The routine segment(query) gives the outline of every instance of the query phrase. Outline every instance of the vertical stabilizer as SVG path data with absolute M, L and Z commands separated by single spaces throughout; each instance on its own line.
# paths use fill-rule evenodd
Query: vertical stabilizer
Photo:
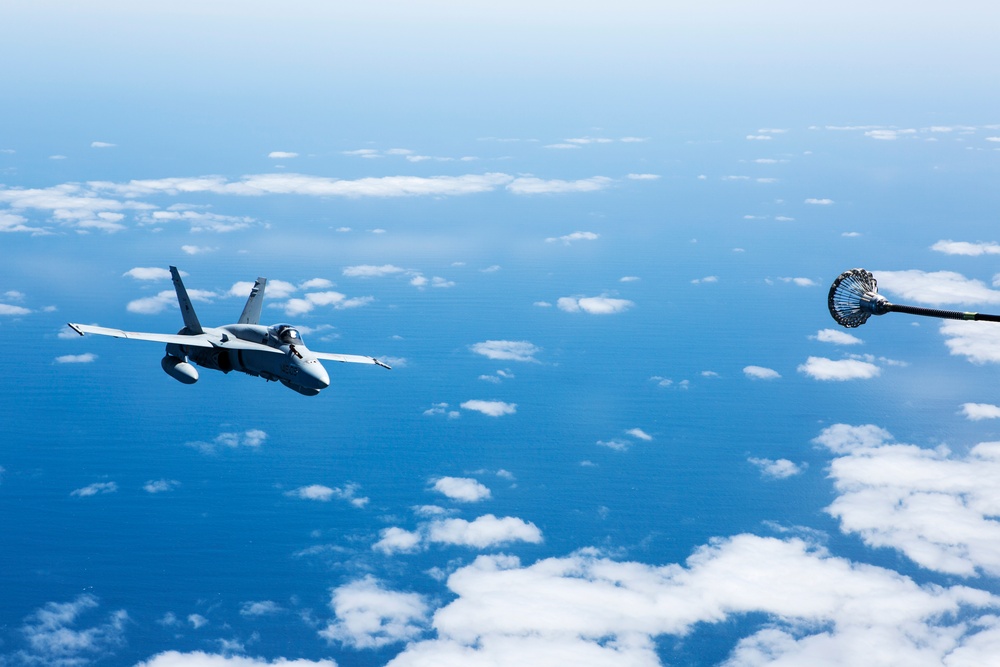
M 267 281 L 266 277 L 258 277 L 251 291 L 238 323 L 243 324 L 259 324 L 259 322 L 264 294 Z
M 176 267 L 170 266 L 170 271 L 177 296 L 179 305 L 185 326 L 191 334 L 202 334 L 204 331 L 193 308 L 191 301 L 184 286 L 179 273 Z

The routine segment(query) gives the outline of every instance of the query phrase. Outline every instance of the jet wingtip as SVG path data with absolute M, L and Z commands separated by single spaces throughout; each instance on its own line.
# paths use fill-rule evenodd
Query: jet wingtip
M 75 332 L 79 335 L 82 336 L 84 335 L 83 331 L 80 330 L 77 324 L 71 323 L 67 323 L 67 327 L 68 326 Z
M 377 365 L 389 370 L 393 370 L 391 366 L 377 359 L 373 358 L 373 362 Z

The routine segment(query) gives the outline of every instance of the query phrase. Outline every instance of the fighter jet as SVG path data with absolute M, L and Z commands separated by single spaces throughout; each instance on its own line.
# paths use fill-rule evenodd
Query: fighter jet
M 67 325 L 80 335 L 91 334 L 166 343 L 166 354 L 161 361 L 162 368 L 170 376 L 185 384 L 194 384 L 200 376 L 192 364 L 226 373 L 235 370 L 270 381 L 277 381 L 302 395 L 315 396 L 330 385 L 329 375 L 319 360 L 377 365 L 389 370 L 390 366 L 372 357 L 310 351 L 306 346 L 296 328 L 289 324 L 260 325 L 259 320 L 267 279 L 259 276 L 251 291 L 238 323 L 208 329 L 201 325 L 176 267 L 171 266 L 170 271 L 185 325 L 177 334 L 131 332 L 110 328 L 72 323 Z

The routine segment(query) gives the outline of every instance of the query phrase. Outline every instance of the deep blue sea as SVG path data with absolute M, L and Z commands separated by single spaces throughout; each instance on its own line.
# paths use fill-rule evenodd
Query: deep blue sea
M 134 664 L 164 651 L 336 660 L 341 665 L 383 665 L 406 647 L 402 640 L 366 650 L 318 634 L 334 620 L 330 591 L 370 575 L 391 590 L 419 593 L 433 610 L 457 599 L 442 579 L 483 554 L 512 554 L 525 565 L 593 546 L 613 560 L 660 566 L 680 563 L 717 537 L 806 534 L 839 558 L 889 569 L 922 584 L 966 584 L 998 594 L 995 577 L 966 579 L 918 567 L 895 549 L 870 549 L 823 510 L 837 497 L 828 473 L 831 453 L 812 442 L 827 425 L 873 423 L 920 447 L 948 444 L 957 454 L 1000 435 L 991 422 L 971 422 L 958 413 L 963 402 L 997 403 L 995 369 L 949 354 L 935 322 L 891 315 L 856 332 L 865 343 L 849 351 L 815 339 L 818 331 L 835 327 L 826 309 L 827 286 L 844 269 L 956 271 L 989 284 L 996 267 L 989 257 L 953 257 L 929 249 L 939 239 L 989 241 L 995 237 L 997 153 L 985 150 L 986 128 L 962 142 L 923 131 L 892 141 L 800 123 L 766 141 L 747 141 L 753 125 L 724 131 L 644 127 L 604 132 L 652 138 L 557 152 L 532 144 L 495 144 L 470 134 L 454 153 L 484 155 L 479 164 L 372 161 L 332 152 L 293 165 L 300 173 L 348 179 L 402 173 L 420 177 L 501 171 L 569 180 L 606 176 L 613 183 L 594 192 L 517 195 L 505 190 L 435 197 L 340 198 L 282 194 L 254 197 L 163 194 L 137 199 L 164 209 L 178 202 L 255 222 L 232 233 L 194 232 L 184 223 L 130 224 L 122 231 L 81 233 L 34 209 L 23 214 L 53 234 L 7 233 L 0 241 L 0 300 L 30 312 L 0 316 L 4 336 L 0 460 L 0 665 L 79 659 L 81 664 Z M 225 324 L 237 319 L 244 299 L 226 295 L 233 283 L 263 276 L 297 286 L 319 277 L 349 297 L 374 297 L 366 307 L 286 315 L 283 297 L 266 297 L 263 320 L 300 323 L 311 349 L 391 358 L 395 369 L 329 364 L 332 387 L 311 399 L 259 379 L 204 370 L 195 386 L 182 386 L 159 370 L 159 344 L 65 335 L 65 321 L 170 333 L 182 326 L 173 304 L 157 314 L 130 313 L 126 304 L 171 288 L 168 281 L 139 281 L 125 275 L 133 268 L 174 266 L 185 270 L 187 287 L 215 294 L 194 304 L 203 324 Z M 8 154 L 5 190 L 102 180 L 220 175 L 231 180 L 272 169 L 263 159 L 144 164 L 140 147 L 123 145 L 116 163 L 77 162 L 62 173 L 36 173 Z M 542 541 L 512 540 L 482 548 L 430 542 L 414 553 L 384 554 L 371 548 L 389 526 L 415 532 L 428 521 L 416 509 L 431 504 L 453 518 L 516 517 L 537 527 Z M 662 664 L 707 665 L 724 661 L 739 641 L 774 621 L 763 611 L 703 621 L 690 634 L 654 636 Z M 101 626 L 115 610 L 126 610 L 127 624 L 78 653 L 43 653 L 27 629 L 45 605 L 77 600 L 90 595 L 97 603 L 65 623 L 75 630 Z M 879 377 L 838 382 L 816 380 L 797 369 L 810 356 L 841 358 L 855 352 L 881 360 Z M 528 341 L 537 349 L 530 361 L 489 359 L 471 348 L 483 341 Z M 461 503 L 433 489 L 442 477 L 474 479 L 491 491 L 485 500 Z M 559 299 L 626 299 L 632 305 L 611 315 L 564 311 Z M 797 473 L 782 479 L 767 478 L 750 459 L 791 460 Z M 516 412 L 495 418 L 460 406 L 471 399 L 515 404 Z M 374 278 L 351 277 L 343 270 L 361 265 L 398 267 L 401 271 Z M 294 495 L 312 484 L 335 490 L 324 502 Z M 58 363 L 57 356 L 95 354 L 91 363 Z M 773 380 L 748 377 L 748 365 L 773 370 Z M 549 241 L 575 232 L 592 232 L 593 240 Z M 418 274 L 448 286 L 410 284 Z M 209 250 L 189 255 L 180 248 L 190 243 Z M 434 636 L 426 622 L 414 640 Z

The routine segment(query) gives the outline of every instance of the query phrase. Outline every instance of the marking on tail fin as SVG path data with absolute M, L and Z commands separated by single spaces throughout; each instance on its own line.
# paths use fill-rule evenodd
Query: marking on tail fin
M 258 277 L 251 291 L 238 323 L 243 324 L 259 324 L 262 305 L 267 279 L 264 277 Z
M 176 267 L 170 266 L 170 271 L 177 296 L 179 305 L 185 326 L 191 334 L 202 334 L 204 331 L 195 312 L 190 299 L 184 286 L 179 273 Z

